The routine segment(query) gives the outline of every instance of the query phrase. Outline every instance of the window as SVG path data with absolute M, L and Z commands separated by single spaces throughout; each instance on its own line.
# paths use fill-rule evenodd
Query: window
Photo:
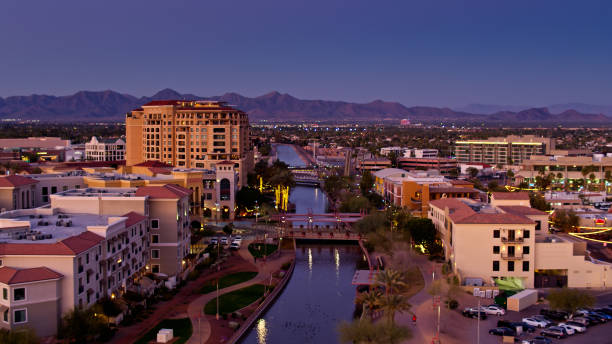
M 522 266 L 523 270 L 524 271 L 529 271 L 529 261 L 523 261 L 523 265 L 522 263 L 523 267 Z
M 152 219 L 151 222 L 151 228 L 156 229 L 160 228 L 159 227 L 159 220 L 157 219 Z
M 22 323 L 27 322 L 27 314 L 26 309 L 20 309 L 14 311 L 14 323 Z
M 57 193 L 57 186 L 52 186 L 51 189 L 51 193 L 53 194 Z
M 8 309 L 4 311 L 3 314 L 3 320 L 4 322 L 8 322 L 8 317 L 9 311 Z
M 500 230 L 494 230 L 493 233 L 493 237 L 495 238 L 499 238 L 500 236 Z
M 530 247 L 528 246 L 523 246 L 523 254 L 529 254 L 530 252 Z
M 156 264 L 152 265 L 152 272 L 155 273 L 159 273 L 160 271 L 160 265 Z
M 493 271 L 499 271 L 499 261 L 493 261 Z
M 7 288 L 3 288 L 3 298 L 4 300 L 8 300 L 8 290 Z
M 514 261 L 509 261 L 508 264 L 508 271 L 514 271 Z
M 160 254 L 160 250 L 158 249 L 155 249 L 151 250 L 151 258 L 155 259 L 159 259 Z
M 528 239 L 526 238 L 530 238 L 530 231 L 528 230 L 524 230 L 523 238 Z
M 535 230 L 538 231 L 536 230 L 541 230 L 541 222 L 542 221 L 538 220 L 534 222 L 536 222 Z
M 150 242 L 155 243 L 159 243 L 159 234 L 154 234 L 150 237 L 152 237 L 152 241 Z
M 48 195 L 48 187 L 42 187 L 42 195 Z
M 26 300 L 26 295 L 25 288 L 18 288 L 14 289 L 14 301 Z
M 493 246 L 493 254 L 499 254 L 500 252 L 500 246 Z

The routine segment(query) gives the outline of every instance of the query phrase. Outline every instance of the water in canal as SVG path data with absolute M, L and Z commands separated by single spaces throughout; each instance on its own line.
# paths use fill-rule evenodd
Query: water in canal
M 338 338 L 336 327 L 340 321 L 351 319 L 354 308 L 355 289 L 351 284 L 357 261 L 363 256 L 358 245 L 326 244 L 316 244 L 300 243 L 297 248 L 295 269 L 291 278 L 285 289 L 264 316 L 256 322 L 254 326 L 241 343 L 250 344 L 291 343 L 336 343 Z M 318 188 L 299 186 L 291 190 L 290 201 L 296 204 L 296 213 L 307 213 L 310 208 L 315 213 L 326 212 L 327 202 L 325 194 Z M 295 159 L 302 161 L 291 146 L 278 145 L 277 149 L 280 159 L 294 166 Z
M 295 150 L 295 149 L 292 145 L 282 144 L 276 144 L 277 159 L 286 163 L 291 167 L 306 167 L 306 162 L 302 160 Z

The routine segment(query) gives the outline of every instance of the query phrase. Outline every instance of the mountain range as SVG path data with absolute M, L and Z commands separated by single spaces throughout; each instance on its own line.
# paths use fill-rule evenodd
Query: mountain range
M 164 89 L 149 97 L 138 97 L 109 90 L 103 91 L 80 91 L 72 95 L 65 96 L 35 95 L 0 98 L 0 119 L 16 118 L 24 120 L 57 121 L 122 121 L 125 113 L 153 100 L 172 99 L 215 100 L 224 101 L 248 113 L 252 121 L 268 120 L 273 121 L 372 121 L 408 119 L 412 121 L 432 122 L 449 121 L 455 122 L 506 123 L 538 123 L 555 124 L 570 123 L 583 124 L 587 123 L 612 124 L 612 117 L 606 116 L 605 107 L 588 106 L 584 104 L 576 108 L 598 110 L 590 112 L 583 112 L 571 107 L 556 106 L 551 108 L 516 108 L 473 104 L 463 109 L 452 109 L 444 107 L 413 106 L 408 107 L 396 102 L 377 100 L 367 103 L 356 103 L 337 101 L 299 99 L 287 94 L 272 92 L 252 98 L 235 93 L 227 93 L 220 96 L 204 97 L 188 94 L 183 94 L 171 89 Z

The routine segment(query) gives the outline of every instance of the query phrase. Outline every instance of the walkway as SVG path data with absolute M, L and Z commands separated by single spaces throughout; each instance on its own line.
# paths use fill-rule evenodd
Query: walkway
M 203 309 L 205 305 L 216 297 L 216 291 L 200 296 L 188 305 L 187 312 L 191 320 L 193 328 L 193 333 L 187 344 L 199 344 L 206 343 L 210 338 L 212 331 L 211 325 L 207 318 L 203 313 Z M 243 288 L 253 284 L 262 283 L 269 281 L 271 274 L 279 270 L 283 264 L 295 257 L 288 255 L 281 255 L 280 257 L 275 253 L 273 257 L 264 262 L 260 259 L 256 265 L 258 273 L 254 278 L 248 281 L 219 290 L 219 295 Z M 238 253 L 246 262 L 254 260 L 247 248 L 250 242 L 244 241 L 242 246 Z

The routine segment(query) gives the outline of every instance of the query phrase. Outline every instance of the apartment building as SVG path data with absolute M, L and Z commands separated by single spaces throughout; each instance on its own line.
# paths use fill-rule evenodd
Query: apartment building
M 126 115 L 126 138 L 127 144 L 126 163 L 129 167 L 150 160 L 160 161 L 170 165 L 182 168 L 193 168 L 214 169 L 219 162 L 231 161 L 237 173 L 240 187 L 246 185 L 246 175 L 254 166 L 253 149 L 250 137 L 250 126 L 247 114 L 228 105 L 224 102 L 206 101 L 163 100 L 150 102 Z
M 90 141 L 85 144 L 85 152 L 86 160 L 99 161 L 119 161 L 125 159 L 125 141 L 119 138 L 115 138 L 99 139 L 95 136 L 93 136 Z
M 454 149 L 456 159 L 461 163 L 480 163 L 508 165 L 517 165 L 528 159 L 533 155 L 549 154 L 551 150 L 554 150 L 554 139 L 549 138 L 537 137 L 533 135 L 527 135 L 523 136 L 492 137 L 485 140 L 462 140 L 456 141 Z
M 429 209 L 429 203 L 434 200 L 442 198 L 454 198 L 458 197 L 473 198 L 480 198 L 481 192 L 473 188 L 473 184 L 462 180 L 448 180 L 437 171 L 414 171 L 410 172 L 399 169 L 384 169 L 374 173 L 375 181 L 375 185 L 374 190 L 387 202 L 396 206 L 406 208 L 414 212 L 418 216 L 426 217 Z
M 398 163 L 399 167 L 403 169 L 408 171 L 415 170 L 436 170 L 440 172 L 440 174 L 445 175 L 458 174 L 458 163 L 456 159 L 441 158 L 433 157 L 424 158 L 420 157 L 403 157 L 398 159 Z
M 39 336 L 54 335 L 62 315 L 76 307 L 89 307 L 102 298 L 125 291 L 135 280 L 145 273 L 149 250 L 148 218 L 133 212 L 117 216 L 69 212 L 72 208 L 65 206 L 15 210 L 0 214 L 0 263 L 0 286 L 3 290 L 3 296 L 0 302 L 0 310 L 3 318 L 0 327 L 11 329 L 26 326 L 35 329 Z
M 459 275 L 461 280 L 480 280 L 483 285 L 494 286 L 498 279 L 519 279 L 526 288 L 541 287 L 608 287 L 612 282 L 611 265 L 590 258 L 586 250 L 586 243 L 574 240 L 566 236 L 552 235 L 548 233 L 548 214 L 529 207 L 527 193 L 492 193 L 490 204 L 468 199 L 456 199 L 448 198 L 431 201 L 428 216 L 433 222 L 443 242 L 446 260 L 450 260 L 454 272 Z

